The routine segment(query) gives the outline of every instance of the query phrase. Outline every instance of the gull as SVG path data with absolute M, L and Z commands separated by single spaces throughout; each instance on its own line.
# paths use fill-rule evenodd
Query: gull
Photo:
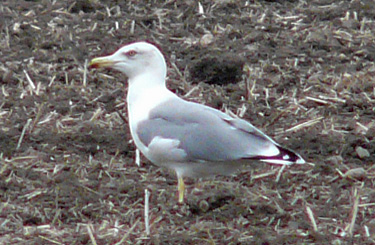
M 124 46 L 111 55 L 92 59 L 89 64 L 89 68 L 111 68 L 126 74 L 128 85 L 127 101 L 129 124 L 131 135 L 136 146 L 148 160 L 158 166 L 174 170 L 178 179 L 178 199 L 181 204 L 184 199 L 185 187 L 183 177 L 189 177 L 198 178 L 219 175 L 229 175 L 247 165 L 263 162 L 282 165 L 299 164 L 305 163 L 304 159 L 298 154 L 281 146 L 250 123 L 242 119 L 233 117 L 216 109 L 197 103 L 184 100 L 166 88 L 167 66 L 164 57 L 158 48 L 148 42 L 136 42 Z

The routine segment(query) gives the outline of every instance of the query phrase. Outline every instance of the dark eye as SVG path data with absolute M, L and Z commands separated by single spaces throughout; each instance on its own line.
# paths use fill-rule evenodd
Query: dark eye
M 134 50 L 131 50 L 125 53 L 125 55 L 129 57 L 132 57 L 136 55 L 138 53 Z

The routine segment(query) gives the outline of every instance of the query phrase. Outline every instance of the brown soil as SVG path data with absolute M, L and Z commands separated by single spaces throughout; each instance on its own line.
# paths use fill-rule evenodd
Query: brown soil
M 3 0 L 0 5 L 0 162 L 0 244 L 292 244 L 373 244 L 375 240 L 375 108 L 375 9 L 372 1 L 233 1 L 227 0 L 205 1 L 118 1 L 112 0 L 23 1 Z M 286 168 L 256 163 L 260 167 L 229 177 L 218 177 L 213 180 L 188 180 L 187 202 L 181 206 L 177 202 L 175 174 L 153 166 L 143 157 L 141 167 L 134 165 L 135 149 L 128 130 L 125 100 L 126 78 L 117 72 L 98 70 L 85 72 L 85 62 L 91 58 L 111 53 L 124 44 L 138 40 L 147 40 L 159 45 L 168 60 L 170 89 L 180 95 L 222 110 L 226 107 L 235 113 L 246 111 L 243 116 L 282 144 L 302 154 L 310 163 Z M 150 234 L 146 234 L 144 218 L 145 189 L 150 190 Z

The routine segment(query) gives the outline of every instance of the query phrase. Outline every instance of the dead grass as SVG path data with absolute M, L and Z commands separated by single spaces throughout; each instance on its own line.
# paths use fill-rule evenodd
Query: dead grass
M 373 244 L 375 239 L 375 199 L 374 176 L 375 132 L 374 113 L 375 91 L 374 21 L 375 13 L 371 2 L 297 1 L 272 2 L 228 1 L 141 3 L 137 1 L 40 1 L 3 1 L 0 10 L 3 20 L 0 26 L 0 211 L 0 244 L 163 244 L 167 243 L 230 244 L 246 243 L 253 244 Z M 169 63 L 169 86 L 171 90 L 192 100 L 230 111 L 249 120 L 275 138 L 303 155 L 310 164 L 279 168 L 267 165 L 228 177 L 218 177 L 209 181 L 188 180 L 188 202 L 182 206 L 177 204 L 175 176 L 165 170 L 156 168 L 143 159 L 140 167 L 134 164 L 135 152 L 126 123 L 125 96 L 125 79 L 118 73 L 86 70 L 88 59 L 115 51 L 122 44 L 145 38 L 161 47 Z M 227 68 L 229 55 L 245 67 L 238 83 L 220 85 L 192 84 L 192 70 L 210 57 L 219 60 L 209 74 L 205 74 L 208 80 Z M 149 234 L 145 225 L 145 189 L 150 192 L 148 211 Z M 225 75 L 238 78 L 238 73 Z

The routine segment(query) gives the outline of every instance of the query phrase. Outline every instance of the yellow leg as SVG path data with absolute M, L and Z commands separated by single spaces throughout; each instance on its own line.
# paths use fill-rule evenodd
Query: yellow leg
M 179 199 L 179 203 L 183 203 L 184 199 L 185 185 L 182 177 L 180 176 L 178 176 L 178 187 Z

